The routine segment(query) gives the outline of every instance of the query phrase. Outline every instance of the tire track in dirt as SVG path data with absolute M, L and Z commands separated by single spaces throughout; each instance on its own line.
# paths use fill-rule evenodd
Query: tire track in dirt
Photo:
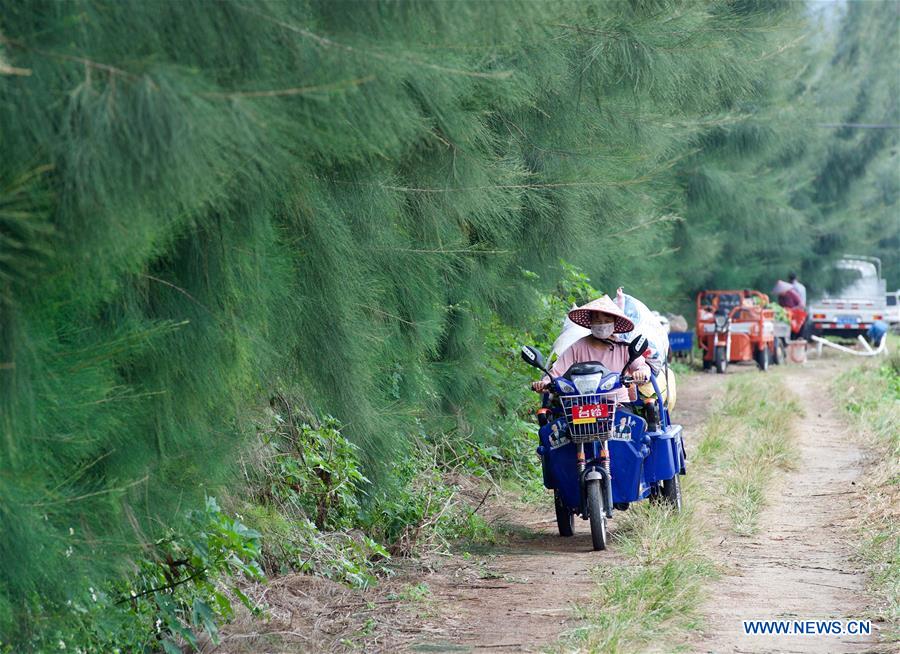
M 802 367 L 792 366 L 785 371 L 786 381 L 807 414 L 798 421 L 796 468 L 782 476 L 767 493 L 768 504 L 761 512 L 758 533 L 751 537 L 725 536 L 717 556 L 728 572 L 710 588 L 710 595 L 703 608 L 704 633 L 690 644 L 694 652 L 797 652 L 875 652 L 877 636 L 743 635 L 742 619 L 825 620 L 863 618 L 866 612 L 865 577 L 852 561 L 854 532 L 851 525 L 855 506 L 859 501 L 856 483 L 862 472 L 863 454 L 842 421 L 828 385 L 840 368 L 840 362 L 819 358 Z

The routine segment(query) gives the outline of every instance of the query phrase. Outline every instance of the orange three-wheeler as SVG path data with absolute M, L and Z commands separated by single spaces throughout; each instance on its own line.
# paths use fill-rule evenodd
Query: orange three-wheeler
M 753 290 L 705 290 L 697 296 L 697 313 L 696 326 L 698 343 L 703 353 L 704 370 L 715 367 L 718 373 L 724 373 L 729 362 L 755 361 L 762 372 L 768 369 L 775 340 L 774 311 L 768 307 L 769 299 L 766 294 Z

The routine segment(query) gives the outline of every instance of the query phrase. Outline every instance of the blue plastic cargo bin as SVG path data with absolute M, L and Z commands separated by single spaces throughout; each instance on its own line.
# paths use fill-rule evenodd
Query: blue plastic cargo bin
M 670 332 L 668 336 L 670 348 L 673 352 L 690 352 L 693 348 L 693 332 Z

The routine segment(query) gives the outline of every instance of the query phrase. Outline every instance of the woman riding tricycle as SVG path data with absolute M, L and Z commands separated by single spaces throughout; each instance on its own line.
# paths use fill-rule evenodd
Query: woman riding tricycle
M 654 372 L 642 356 L 648 349 L 647 338 L 637 337 L 627 344 L 613 340 L 613 334 L 634 331 L 634 324 L 608 297 L 604 297 L 569 312 L 571 322 L 591 330 L 591 334 L 575 342 L 563 353 L 550 370 L 546 369 L 542 355 L 532 347 L 523 347 L 522 356 L 526 363 L 545 371 L 545 377 L 531 386 L 544 395 L 538 414 L 540 444 L 537 450 L 541 458 L 545 487 L 554 490 L 557 525 L 561 536 L 573 536 L 575 513 L 590 521 L 593 546 L 596 551 L 607 547 L 607 520 L 613 517 L 613 509 L 626 510 L 631 502 L 649 498 L 665 499 L 678 510 L 682 502 L 678 476 L 685 472 L 681 425 L 672 425 Z M 655 392 L 655 399 L 645 403 L 631 387 L 649 380 Z

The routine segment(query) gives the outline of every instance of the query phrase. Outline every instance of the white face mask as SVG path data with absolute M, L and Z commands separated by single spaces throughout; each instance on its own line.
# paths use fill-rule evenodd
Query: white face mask
M 614 323 L 597 323 L 591 325 L 591 332 L 594 337 L 602 340 L 607 339 L 614 333 Z

